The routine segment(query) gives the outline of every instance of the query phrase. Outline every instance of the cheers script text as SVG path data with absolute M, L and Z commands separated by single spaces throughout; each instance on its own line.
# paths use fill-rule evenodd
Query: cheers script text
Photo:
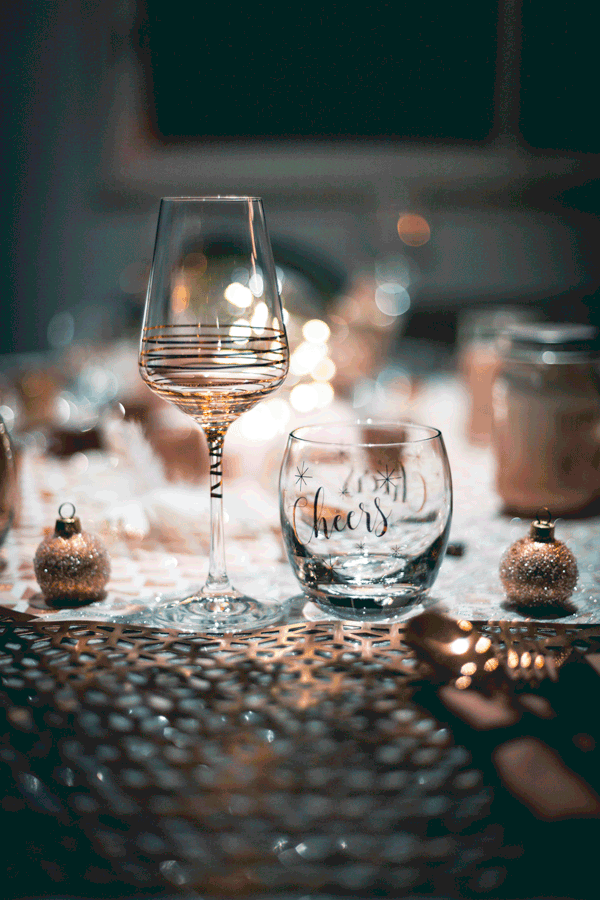
M 312 503 L 306 496 L 301 496 L 293 503 L 293 526 L 296 536 L 300 540 L 297 530 L 297 511 L 312 507 L 312 527 L 309 538 L 304 541 L 307 543 L 314 538 L 322 537 L 328 539 L 335 533 L 339 533 L 347 530 L 354 531 L 363 524 L 367 531 L 379 538 L 387 533 L 389 520 L 392 510 L 385 512 L 378 497 L 374 497 L 373 504 L 374 509 L 369 510 L 364 502 L 360 502 L 357 509 L 342 513 L 337 513 L 328 520 L 323 513 L 325 502 L 325 495 L 323 486 L 316 490 Z M 301 518 L 307 518 L 305 512 Z

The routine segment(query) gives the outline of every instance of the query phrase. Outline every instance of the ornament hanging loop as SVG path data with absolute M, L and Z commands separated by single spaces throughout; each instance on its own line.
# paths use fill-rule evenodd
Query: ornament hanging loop
M 59 506 L 58 513 L 59 517 L 55 523 L 55 536 L 68 538 L 81 532 L 81 523 L 79 517 L 75 516 L 76 509 L 75 505 L 70 501 L 66 501 Z M 70 515 L 67 516 L 63 511 L 65 507 L 70 510 Z
M 75 517 L 76 509 L 75 505 L 70 501 L 66 501 L 60 505 L 58 510 L 58 514 L 61 519 L 72 519 Z M 71 511 L 68 515 L 63 511 L 65 507 L 70 507 Z
M 552 524 L 552 518 L 549 509 L 546 507 L 542 507 L 538 512 L 537 517 L 537 521 L 543 524 Z
M 554 534 L 555 526 L 548 508 L 544 507 L 538 511 L 537 519 L 532 524 L 530 530 L 530 536 L 534 541 L 544 543 L 550 543 L 555 540 Z

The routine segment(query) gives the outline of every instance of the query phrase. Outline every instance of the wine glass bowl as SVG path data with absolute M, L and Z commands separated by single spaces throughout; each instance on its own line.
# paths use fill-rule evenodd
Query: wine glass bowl
M 179 324 L 149 327 L 145 331 L 140 358 L 140 372 L 147 385 L 159 395 L 190 416 L 204 428 L 228 427 L 239 416 L 277 388 L 284 380 L 287 369 L 287 341 L 283 330 L 270 327 L 255 328 L 238 320 L 228 325 Z
M 272 254 L 260 198 L 219 197 L 215 198 L 164 198 L 161 204 L 142 330 L 139 359 L 140 375 L 152 391 L 187 414 L 202 428 L 208 442 L 210 465 L 210 552 L 208 577 L 205 586 L 188 597 L 172 600 L 153 616 L 156 625 L 195 625 L 201 631 L 239 630 L 272 622 L 282 611 L 248 597 L 231 586 L 226 571 L 223 532 L 222 452 L 225 435 L 230 423 L 280 386 L 288 371 L 289 351 Z

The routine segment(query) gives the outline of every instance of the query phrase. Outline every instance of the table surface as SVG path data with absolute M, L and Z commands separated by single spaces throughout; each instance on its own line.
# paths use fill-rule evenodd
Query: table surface
M 472 620 L 491 637 L 500 656 L 538 651 L 564 662 L 558 682 L 543 682 L 535 693 L 550 700 L 557 715 L 547 719 L 522 709 L 514 725 L 480 730 L 468 726 L 443 700 L 405 640 L 405 626 L 320 621 L 317 613 L 295 604 L 281 624 L 252 634 L 208 636 L 154 630 L 122 620 L 141 611 L 149 599 L 201 580 L 206 564 L 201 527 L 186 546 L 177 531 L 138 530 L 110 513 L 123 474 L 112 459 L 95 454 L 62 462 L 28 454 L 23 461 L 23 497 L 19 520 L 5 546 L 6 566 L 1 577 L 0 704 L 6 723 L 0 744 L 5 796 L 0 812 L 5 824 L 6 897 L 66 895 L 111 897 L 194 890 L 207 897 L 490 897 L 588 897 L 596 873 L 582 849 L 598 837 L 598 812 L 547 817 L 500 781 L 493 756 L 498 746 L 529 734 L 563 756 L 594 793 L 598 788 L 600 732 L 588 715 L 598 676 L 581 659 L 600 647 L 600 620 L 596 615 L 598 561 L 594 552 L 598 521 L 560 523 L 582 563 L 576 611 L 555 622 L 508 617 L 497 585 L 497 562 L 503 547 L 523 533 L 526 523 L 501 519 L 490 486 L 489 456 L 475 452 L 454 464 L 457 505 L 453 538 L 466 541 L 465 558 L 445 560 L 431 603 L 442 601 L 449 613 Z M 74 501 L 85 527 L 102 534 L 112 558 L 111 592 L 106 602 L 76 611 L 48 609 L 35 584 L 31 560 L 45 529 L 51 528 L 60 502 Z M 274 604 L 297 593 L 272 518 L 265 512 L 262 528 L 233 533 L 235 575 L 259 569 Z M 567 853 L 571 868 L 553 865 Z M 252 495 L 254 518 L 260 497 Z
M 498 733 L 476 733 L 444 708 L 404 638 L 404 625 L 355 626 L 344 623 L 297 623 L 243 635 L 189 636 L 124 624 L 42 621 L 17 615 L 4 621 L 0 641 L 0 704 L 7 724 L 0 747 L 0 761 L 13 795 L 43 819 L 44 840 L 33 856 L 56 884 L 89 897 L 178 888 L 216 897 L 284 895 L 403 896 L 535 896 L 561 877 L 538 869 L 550 848 L 584 840 L 581 821 L 543 823 L 500 785 L 491 759 L 494 746 L 527 732 L 548 737 L 544 720 L 530 717 Z M 490 627 L 480 623 L 503 653 L 533 648 L 559 656 L 576 640 L 578 653 L 600 647 L 600 629 L 555 625 L 541 634 L 537 625 Z M 572 716 L 582 697 L 562 678 L 546 687 Z M 597 818 L 585 817 L 585 841 L 597 836 Z M 534 833 L 545 840 L 543 857 Z M 598 766 L 593 752 L 586 771 Z

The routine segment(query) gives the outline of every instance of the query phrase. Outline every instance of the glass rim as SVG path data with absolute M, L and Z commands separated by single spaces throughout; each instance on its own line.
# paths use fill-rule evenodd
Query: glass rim
M 262 198 L 257 196 L 237 195 L 215 195 L 211 196 L 167 196 L 159 198 L 161 203 L 192 202 L 199 202 L 197 203 L 216 201 L 262 202 Z
M 441 430 L 433 426 L 426 425 L 408 420 L 381 420 L 359 419 L 356 420 L 332 421 L 303 425 L 290 432 L 288 439 L 321 446 L 350 446 L 371 448 L 376 447 L 391 447 L 424 443 L 443 438 Z M 374 442 L 368 441 L 320 440 L 301 436 L 301 432 L 313 429 L 340 428 L 346 429 L 357 426 L 368 426 L 372 428 L 408 427 L 421 430 L 426 433 L 425 436 L 411 439 Z

